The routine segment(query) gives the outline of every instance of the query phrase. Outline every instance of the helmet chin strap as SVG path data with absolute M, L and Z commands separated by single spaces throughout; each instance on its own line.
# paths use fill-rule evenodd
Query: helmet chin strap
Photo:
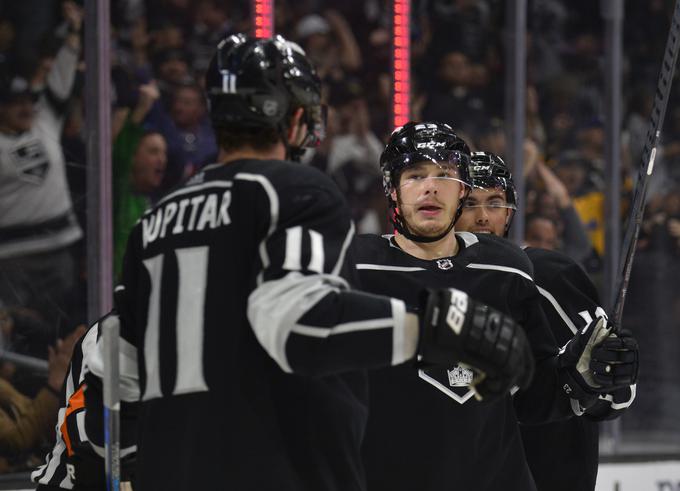
M 432 237 L 428 237 L 424 236 L 416 235 L 410 232 L 403 224 L 403 219 L 395 215 L 393 222 L 395 227 L 399 233 L 408 239 L 414 242 L 425 243 L 430 243 L 435 242 L 443 238 L 452 230 L 456 220 L 453 220 L 444 232 L 436 236 Z
M 391 206 L 393 210 L 393 223 L 397 231 L 402 235 L 413 242 L 426 243 L 432 243 L 440 240 L 450 233 L 462 212 L 462 202 L 461 202 L 453 219 L 445 231 L 433 237 L 423 236 L 414 234 L 408 230 L 408 228 L 402 216 L 397 211 L 395 206 L 391 203 Z
M 508 219 L 507 220 L 504 231 L 503 237 L 506 238 L 509 236 L 509 231 L 516 212 L 516 210 L 512 210 Z
M 300 160 L 305 151 L 305 149 L 299 146 L 294 146 L 289 143 L 288 138 L 286 134 L 286 128 L 280 123 L 277 127 L 279 135 L 283 144 L 285 148 L 285 159 L 289 161 L 296 162 L 300 162 Z

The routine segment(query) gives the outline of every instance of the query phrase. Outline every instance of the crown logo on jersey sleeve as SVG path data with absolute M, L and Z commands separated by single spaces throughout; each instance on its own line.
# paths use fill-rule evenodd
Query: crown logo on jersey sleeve
M 469 386 L 472 382 L 473 378 L 473 372 L 469 369 L 459 365 L 448 371 L 447 372 L 450 386 L 455 387 Z

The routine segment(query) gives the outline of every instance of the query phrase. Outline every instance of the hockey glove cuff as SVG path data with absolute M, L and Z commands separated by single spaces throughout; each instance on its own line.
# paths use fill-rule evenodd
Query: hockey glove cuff
M 533 373 L 534 362 L 529 343 L 523 330 L 513 319 L 497 310 L 470 298 L 466 293 L 456 289 L 443 289 L 425 291 L 422 300 L 421 332 L 417 359 L 426 366 L 460 363 L 475 369 L 476 375 L 472 384 L 479 400 L 505 396 L 512 387 L 526 388 L 530 384 Z
M 610 334 L 610 329 L 606 327 L 606 321 L 602 318 L 597 318 L 580 331 L 560 350 L 559 357 L 560 374 L 562 388 L 569 397 L 580 401 L 582 397 L 589 397 L 608 390 L 602 386 L 599 380 L 598 373 L 592 368 L 600 366 L 593 360 L 593 354 L 595 347 L 601 344 Z M 603 371 L 607 369 L 602 367 Z

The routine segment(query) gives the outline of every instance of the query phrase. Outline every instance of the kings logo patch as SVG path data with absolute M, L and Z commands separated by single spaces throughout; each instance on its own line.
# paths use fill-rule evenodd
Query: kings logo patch
M 473 397 L 474 391 L 470 388 L 474 374 L 472 370 L 468 368 L 457 365 L 449 369 L 422 369 L 418 371 L 419 378 L 426 382 L 450 398 L 462 405 Z

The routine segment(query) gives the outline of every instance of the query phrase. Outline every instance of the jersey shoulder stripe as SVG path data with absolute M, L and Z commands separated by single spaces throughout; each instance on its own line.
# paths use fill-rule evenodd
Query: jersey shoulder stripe
M 493 270 L 515 274 L 516 274 L 528 280 L 533 282 L 532 277 L 526 272 L 516 268 L 495 264 L 469 263 L 466 267 L 471 269 L 488 270 Z

